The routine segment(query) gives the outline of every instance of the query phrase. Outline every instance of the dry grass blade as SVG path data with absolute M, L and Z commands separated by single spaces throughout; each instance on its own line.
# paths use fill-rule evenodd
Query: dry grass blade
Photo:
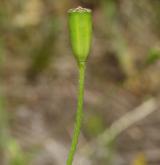
M 106 129 L 96 140 L 91 141 L 88 145 L 83 148 L 82 147 L 82 152 L 88 153 L 90 155 L 94 154 L 96 152 L 97 154 L 96 150 L 100 151 L 101 149 L 104 150 L 104 146 L 108 145 L 114 141 L 118 136 L 128 128 L 144 119 L 152 113 L 158 109 L 158 104 L 155 98 L 152 98 L 146 101 L 136 108 L 134 110 L 130 111 L 124 115 L 119 119 L 114 122 L 113 123 L 110 127 L 111 128 Z

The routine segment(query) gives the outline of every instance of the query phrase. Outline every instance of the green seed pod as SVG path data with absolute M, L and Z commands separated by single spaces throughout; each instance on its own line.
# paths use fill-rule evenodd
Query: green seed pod
M 68 20 L 70 37 L 72 48 L 74 54 L 78 63 L 82 62 L 86 62 L 87 58 L 89 54 L 91 42 L 92 34 L 92 13 L 90 9 L 82 8 L 83 7 L 79 7 L 75 9 L 70 9 L 68 12 L 69 17 Z

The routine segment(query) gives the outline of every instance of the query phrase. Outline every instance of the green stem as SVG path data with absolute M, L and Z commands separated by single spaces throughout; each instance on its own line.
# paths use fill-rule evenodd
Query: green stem
M 84 92 L 84 86 L 85 72 L 85 68 L 86 64 L 85 62 L 81 62 L 79 65 L 79 85 L 78 102 L 76 115 L 76 119 L 74 129 L 72 141 L 71 147 L 69 152 L 67 162 L 66 164 L 68 165 L 72 165 L 72 164 L 76 150 L 78 142 L 78 139 L 80 134 L 82 122 L 83 116 L 83 108 Z

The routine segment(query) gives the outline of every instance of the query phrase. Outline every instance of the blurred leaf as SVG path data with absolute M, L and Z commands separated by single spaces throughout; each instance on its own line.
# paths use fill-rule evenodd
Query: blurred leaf
M 105 127 L 102 117 L 98 115 L 92 115 L 90 116 L 86 119 L 85 128 L 84 128 L 87 134 L 91 136 L 96 136 L 102 132 L 104 132 L 102 131 L 106 128 Z
M 8 115 L 6 111 L 5 110 L 4 101 L 5 103 L 4 99 L 1 86 L 0 87 L 0 133 L 1 131 L 0 136 L 0 147 L 4 148 L 2 147 L 5 145 L 5 141 L 8 135 L 7 136 L 8 120 Z M 0 39 L 0 85 L 2 82 L 1 83 L 2 79 L 1 74 L 2 72 L 2 68 L 4 57 L 4 48 L 2 39 Z
M 116 20 L 117 16 L 116 1 L 114 0 L 105 0 L 104 2 L 103 0 L 102 6 L 103 4 L 104 12 L 105 16 L 107 17 L 109 22 L 107 22 L 112 24 L 116 22 L 113 22 Z
M 151 65 L 149 64 L 154 64 L 156 61 L 160 59 L 160 50 L 153 48 L 149 51 L 149 52 L 146 62 L 146 64 Z
M 118 60 L 120 65 L 121 69 L 127 77 L 134 75 L 136 73 L 136 69 L 135 65 L 134 60 L 128 46 L 128 43 L 124 36 L 120 22 L 118 3 L 118 1 L 114 0 L 104 0 L 102 4 L 104 6 L 102 6 L 106 21 L 105 22 L 106 28 L 105 32 L 107 40 L 110 38 L 111 41 L 112 39 L 113 48 L 111 49 L 113 49 Z
M 24 152 L 22 150 L 19 145 L 15 140 L 11 138 L 8 142 L 7 147 L 7 148 L 9 155 L 9 159 L 10 165 L 28 165 L 31 159 L 29 158 L 31 158 L 29 154 L 27 154 Z
M 142 153 L 141 153 L 137 155 L 134 160 L 132 164 L 133 165 L 147 165 L 147 162 L 144 154 Z
M 2 38 L 0 38 L 0 73 L 1 71 L 4 57 L 4 43 Z M 1 81 L 1 76 L 0 79 Z
M 59 23 L 57 19 L 55 19 L 51 21 L 46 29 L 47 31 L 46 36 L 43 37 L 43 40 L 41 44 L 37 47 L 33 48 L 33 53 L 31 65 L 29 67 L 27 74 L 27 76 L 29 80 L 33 80 L 37 78 L 36 77 L 50 64 L 51 59 L 53 56 L 52 52 L 54 45 L 55 41 L 55 37 L 56 37 L 58 30 L 59 26 L 58 22 Z

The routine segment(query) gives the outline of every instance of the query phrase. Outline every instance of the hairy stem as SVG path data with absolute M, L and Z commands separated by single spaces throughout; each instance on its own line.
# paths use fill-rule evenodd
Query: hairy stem
M 78 142 L 78 139 L 80 134 L 82 122 L 83 116 L 83 107 L 84 91 L 84 87 L 85 71 L 85 64 L 86 66 L 85 62 L 81 62 L 79 65 L 79 85 L 78 102 L 76 115 L 76 119 L 74 129 L 72 141 L 70 150 L 68 156 L 67 163 L 65 164 L 69 165 L 73 165 L 72 164 L 76 150 Z

